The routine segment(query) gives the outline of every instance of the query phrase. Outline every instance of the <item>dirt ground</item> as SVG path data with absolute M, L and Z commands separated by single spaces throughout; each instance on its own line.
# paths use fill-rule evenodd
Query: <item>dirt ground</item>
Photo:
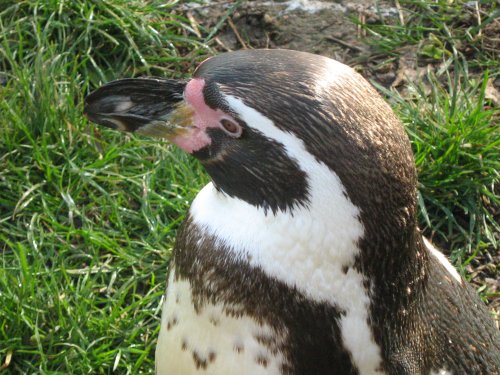
M 400 51 L 400 57 L 391 59 L 375 52 L 365 42 L 365 32 L 358 24 L 379 23 L 382 16 L 386 22 L 402 16 L 394 1 L 356 0 L 278 0 L 274 1 L 256 0 L 254 1 L 242 1 L 239 5 L 234 1 L 208 1 L 203 4 L 186 6 L 183 10 L 195 32 L 204 35 L 207 30 L 217 29 L 215 36 L 216 49 L 222 52 L 250 48 L 283 48 L 304 51 L 329 56 L 354 68 L 367 78 L 372 79 L 386 87 L 396 87 L 404 93 L 408 80 L 415 80 L 424 75 L 429 66 L 417 66 L 416 47 L 409 46 Z M 497 278 L 496 264 L 500 264 L 500 254 L 491 255 L 486 252 L 473 260 L 467 267 L 471 281 L 477 288 L 486 285 L 490 292 L 500 293 L 500 284 Z M 500 101 L 499 89 L 500 78 L 490 86 L 490 95 L 497 106 Z M 489 301 L 490 308 L 500 313 L 500 298 L 492 297 Z
M 393 62 L 381 63 L 386 57 L 375 54 L 362 40 L 367 34 L 355 23 L 380 23 L 380 17 L 389 18 L 396 18 L 400 16 L 399 10 L 388 2 L 371 0 L 305 0 L 271 1 L 257 0 L 255 1 L 242 1 L 233 11 L 234 1 L 210 1 L 205 4 L 193 5 L 184 9 L 195 31 L 202 29 L 212 30 L 221 19 L 230 14 L 217 32 L 215 40 L 219 51 L 230 51 L 245 48 L 283 48 L 304 51 L 328 56 L 353 67 L 366 77 L 373 78 L 385 86 L 399 84 L 401 80 L 397 65 Z
M 405 46 L 399 49 L 397 58 L 378 53 L 366 43 L 366 32 L 359 24 L 367 24 L 390 23 L 405 19 L 405 13 L 397 5 L 398 1 L 378 0 L 245 0 L 239 2 L 232 0 L 206 0 L 201 4 L 186 4 L 182 10 L 189 20 L 193 29 L 201 37 L 215 30 L 216 49 L 222 52 L 250 48 L 283 48 L 304 51 L 328 56 L 353 67 L 367 78 L 372 79 L 386 87 L 396 87 L 404 93 L 408 81 L 421 79 L 429 69 L 437 70 L 442 66 L 434 60 L 428 64 L 422 57 L 417 58 L 417 46 Z M 483 31 L 483 44 L 490 49 L 500 49 L 500 20 L 489 24 Z M 487 97 L 493 101 L 496 106 L 500 106 L 500 78 L 496 78 L 487 88 Z

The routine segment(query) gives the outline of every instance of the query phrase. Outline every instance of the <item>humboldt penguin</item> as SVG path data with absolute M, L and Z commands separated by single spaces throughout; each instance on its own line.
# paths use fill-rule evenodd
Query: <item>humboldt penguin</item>
M 493 374 L 500 369 L 500 337 L 488 312 L 476 294 L 438 250 L 420 234 L 417 224 L 416 172 L 409 140 L 399 120 L 377 92 L 354 70 L 330 58 L 288 50 L 247 50 L 218 55 L 203 62 L 188 81 L 156 78 L 125 79 L 109 83 L 86 97 L 85 112 L 90 121 L 115 129 L 166 138 L 199 160 L 213 180 L 198 193 L 178 234 L 171 262 L 156 354 L 156 374 L 163 375 L 211 374 L 216 375 L 256 375 Z

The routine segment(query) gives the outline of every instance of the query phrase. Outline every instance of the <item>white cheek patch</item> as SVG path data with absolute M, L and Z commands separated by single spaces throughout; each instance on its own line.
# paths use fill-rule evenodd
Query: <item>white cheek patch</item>
M 223 308 L 239 308 L 235 306 L 224 306 L 207 303 L 198 311 L 194 310 L 190 283 L 186 281 L 173 281 L 173 269 L 170 275 L 166 299 L 163 309 L 160 333 L 156 351 L 156 375 L 196 374 L 281 375 L 281 367 L 287 363 L 281 352 L 262 344 L 262 340 L 272 340 L 278 345 L 282 344 L 286 338 L 286 333 L 278 333 L 269 326 L 258 322 L 247 316 L 235 317 L 225 312 Z
M 433 255 L 444 267 L 452 277 L 462 285 L 463 281 L 461 277 L 455 268 L 448 260 L 444 254 L 439 251 L 424 237 L 422 237 L 426 246 L 428 249 L 431 255 Z
M 213 236 L 233 250 L 234 256 L 249 260 L 250 264 L 265 271 L 268 275 L 298 289 L 312 300 L 330 303 L 347 312 L 339 321 L 345 347 L 350 350 L 353 362 L 358 368 L 360 374 L 378 374 L 381 362 L 380 349 L 374 342 L 368 320 L 370 297 L 363 284 L 365 277 L 352 267 L 359 252 L 357 241 L 363 236 L 364 228 L 359 219 L 360 210 L 347 197 L 345 189 L 337 175 L 307 151 L 302 141 L 292 134 L 278 129 L 272 121 L 253 109 L 248 107 L 239 99 L 225 95 L 226 102 L 248 125 L 257 129 L 266 136 L 283 144 L 289 157 L 295 160 L 307 175 L 310 201 L 307 207 L 295 207 L 293 213 L 280 211 L 274 215 L 236 198 L 231 198 L 217 191 L 212 184 L 208 184 L 197 196 L 190 209 L 191 217 L 200 230 Z

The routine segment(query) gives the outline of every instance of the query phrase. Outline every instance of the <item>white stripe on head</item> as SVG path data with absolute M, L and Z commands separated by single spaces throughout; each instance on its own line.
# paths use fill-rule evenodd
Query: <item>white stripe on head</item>
M 351 353 L 354 364 L 358 367 L 360 374 L 378 374 L 381 361 L 380 349 L 374 341 L 367 322 L 370 303 L 369 291 L 363 286 L 364 276 L 352 267 L 360 250 L 357 244 L 365 230 L 359 219 L 360 210 L 349 199 L 339 177 L 331 170 L 307 151 L 303 142 L 294 135 L 276 127 L 273 122 L 254 109 L 247 106 L 240 99 L 226 95 L 225 99 L 229 105 L 247 125 L 256 129 L 269 138 L 283 144 L 288 156 L 296 161 L 308 178 L 310 201 L 307 207 L 296 207 L 290 212 L 279 211 L 273 214 L 236 198 L 231 198 L 217 191 L 212 184 L 208 184 L 197 196 L 190 210 L 194 223 L 232 249 L 235 258 L 248 259 L 251 265 L 261 269 L 269 275 L 299 290 L 313 300 L 332 303 L 347 312 L 339 321 L 345 346 Z

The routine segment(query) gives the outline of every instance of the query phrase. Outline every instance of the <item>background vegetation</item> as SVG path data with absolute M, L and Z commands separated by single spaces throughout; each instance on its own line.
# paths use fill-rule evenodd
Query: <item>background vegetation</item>
M 0 372 L 8 374 L 34 373 L 55 374 L 153 373 L 155 344 L 169 258 L 177 228 L 197 191 L 208 181 L 198 164 L 171 146 L 152 140 L 127 136 L 94 127 L 82 115 L 82 99 L 91 89 L 114 78 L 147 74 L 175 77 L 187 75 L 200 60 L 213 53 L 211 39 L 218 29 L 201 29 L 202 39 L 179 10 L 178 2 L 51 0 L 0 1 Z M 389 99 L 406 125 L 414 147 L 420 178 L 421 222 L 427 233 L 451 251 L 452 258 L 460 269 L 472 261 L 496 253 L 498 199 L 494 184 L 498 181 L 499 160 L 498 105 L 485 96 L 486 87 L 498 72 L 498 51 L 485 48 L 481 33 L 498 15 L 494 2 L 482 6 L 482 23 L 472 26 L 462 20 L 461 3 L 411 1 L 399 1 L 410 16 L 404 22 L 382 22 L 367 27 L 367 42 L 388 61 L 397 58 L 404 46 L 413 45 L 420 56 L 442 63 L 442 69 L 430 71 L 422 82 L 413 83 L 405 95 L 377 86 Z M 495 295 L 486 289 L 482 295 L 494 301 Z M 230 8 L 217 27 L 227 18 Z

